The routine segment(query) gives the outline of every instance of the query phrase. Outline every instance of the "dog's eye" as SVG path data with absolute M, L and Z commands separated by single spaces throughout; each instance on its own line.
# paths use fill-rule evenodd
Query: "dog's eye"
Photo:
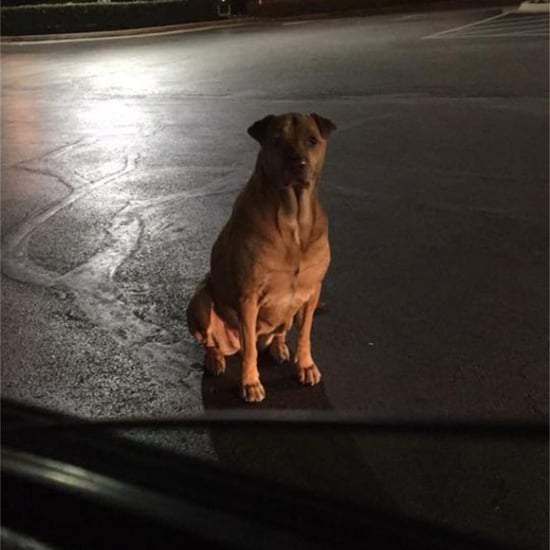
M 314 136 L 310 136 L 307 141 L 307 142 L 310 146 L 314 146 L 318 144 L 318 139 Z

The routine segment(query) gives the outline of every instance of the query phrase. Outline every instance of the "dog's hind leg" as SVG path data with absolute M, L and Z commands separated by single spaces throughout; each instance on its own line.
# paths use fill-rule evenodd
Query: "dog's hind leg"
M 287 332 L 282 325 L 274 332 L 260 335 L 257 342 L 257 347 L 259 352 L 267 351 L 272 359 L 277 363 L 282 363 L 290 359 L 290 353 L 286 343 L 286 336 Z
M 267 350 L 270 346 L 272 342 L 274 337 L 273 333 L 269 334 L 263 334 L 258 337 L 257 346 L 259 352 L 263 352 Z
M 205 346 L 206 355 L 205 360 L 205 368 L 208 373 L 213 375 L 218 376 L 224 373 L 226 368 L 226 364 L 225 357 L 221 352 L 216 346 L 208 347 L 210 346 Z
M 278 363 L 282 363 L 290 359 L 290 353 L 286 343 L 286 332 L 285 332 L 275 334 L 271 343 L 269 347 L 269 353 L 273 360 Z
M 223 328 L 223 323 L 215 313 L 213 301 L 209 291 L 208 276 L 200 284 L 192 298 L 187 309 L 187 319 L 189 331 L 196 340 L 204 345 L 206 354 L 205 363 L 205 368 L 210 374 L 219 375 L 225 371 L 226 365 L 225 358 L 216 341 L 215 336 L 215 331 Z M 222 323 L 222 327 L 218 326 Z

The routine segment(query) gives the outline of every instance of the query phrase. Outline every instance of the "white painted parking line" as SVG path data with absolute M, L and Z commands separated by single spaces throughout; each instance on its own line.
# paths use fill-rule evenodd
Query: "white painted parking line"
M 499 33 L 503 34 L 510 33 L 510 34 L 540 32 L 547 33 L 549 28 L 548 23 L 540 25 L 537 24 L 533 25 L 520 25 L 512 27 L 486 27 L 470 29 L 460 33 L 460 36 L 469 36 L 481 33 L 484 34 L 490 34 Z
M 505 12 L 495 16 L 457 27 L 449 29 L 422 38 L 425 39 L 477 38 L 534 36 L 541 37 L 547 37 L 549 34 L 549 20 L 548 16 L 542 15 L 518 15 L 512 12 Z
M 283 26 L 293 26 L 309 24 L 310 23 L 315 22 L 315 20 L 307 20 L 303 21 L 295 21 L 285 22 L 284 21 Z
M 445 40 L 456 39 L 479 38 L 503 38 L 510 37 L 508 38 L 519 37 L 546 37 L 548 33 L 525 32 L 520 33 L 506 33 L 500 34 L 496 33 L 488 34 L 479 34 L 463 35 L 448 37 L 446 36 L 440 38 Z
M 411 20 L 420 18 L 424 18 L 427 16 L 423 13 L 419 14 L 414 14 L 406 15 L 398 17 L 399 22 L 400 21 Z
M 543 24 L 547 24 L 547 18 L 539 16 L 533 17 L 529 17 L 525 18 L 522 16 L 517 16 L 515 17 L 511 16 L 506 19 L 500 19 L 496 21 L 488 22 L 481 26 L 483 28 L 500 27 L 498 28 L 514 27 L 536 25 Z M 466 32 L 471 29 L 465 29 Z M 479 26 L 471 27 L 472 28 L 476 28 Z
M 443 31 L 424 37 L 425 39 L 429 39 L 438 38 L 447 34 L 452 33 L 484 23 L 503 17 L 508 14 L 505 12 L 500 14 L 478 21 L 457 27 L 456 27 Z

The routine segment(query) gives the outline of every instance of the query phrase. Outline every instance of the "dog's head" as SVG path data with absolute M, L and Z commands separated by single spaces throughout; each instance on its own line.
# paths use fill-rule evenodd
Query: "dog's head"
M 302 188 L 313 186 L 319 178 L 323 164 L 326 148 L 326 140 L 330 133 L 337 128 L 331 121 L 316 114 L 306 115 L 294 113 L 279 116 L 269 115 L 256 122 L 248 129 L 248 133 L 261 144 L 261 148 L 258 159 L 259 167 L 270 184 L 283 188 L 290 186 Z

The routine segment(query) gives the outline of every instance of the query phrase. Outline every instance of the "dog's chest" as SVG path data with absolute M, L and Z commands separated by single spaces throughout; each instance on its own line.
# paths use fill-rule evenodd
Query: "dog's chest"
M 328 267 L 329 259 L 329 248 L 327 239 L 322 239 L 303 252 L 298 243 L 288 248 L 285 254 L 279 256 L 281 260 L 275 269 L 266 274 L 260 300 L 262 307 L 283 312 L 289 311 L 293 314 L 309 299 L 322 280 Z
M 272 303 L 280 300 L 285 301 L 293 297 L 307 299 L 312 289 L 322 280 L 322 271 L 315 265 L 307 266 L 299 263 L 296 267 L 288 271 L 273 272 L 267 278 L 264 294 Z
M 286 330 L 290 329 L 294 317 L 298 311 L 311 297 L 317 285 L 322 279 L 322 274 L 320 270 L 313 268 L 294 273 L 274 272 L 269 276 L 260 298 L 257 328 L 258 333 L 269 333 L 281 326 Z

